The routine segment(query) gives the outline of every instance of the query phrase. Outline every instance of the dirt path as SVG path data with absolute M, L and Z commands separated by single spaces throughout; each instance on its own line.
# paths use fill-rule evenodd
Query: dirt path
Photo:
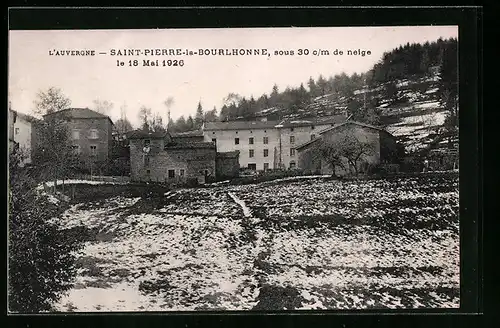
M 228 195 L 241 207 L 243 211 L 243 215 L 248 218 L 248 217 L 252 217 L 252 213 L 250 208 L 247 206 L 245 202 L 237 197 L 237 196 L 230 192 L 228 192 Z

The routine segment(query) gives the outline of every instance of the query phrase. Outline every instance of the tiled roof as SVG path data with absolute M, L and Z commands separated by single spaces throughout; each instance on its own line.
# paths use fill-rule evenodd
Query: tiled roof
M 231 121 L 227 122 L 206 122 L 204 126 L 204 130 L 234 130 L 267 129 L 265 128 L 271 129 L 280 122 L 277 121 Z
M 346 119 L 344 115 L 336 115 L 322 118 L 306 119 L 287 119 L 279 121 L 240 121 L 218 122 L 209 122 L 205 123 L 204 129 L 209 131 L 212 130 L 241 130 L 260 129 L 285 128 L 326 124 L 336 124 L 345 121 Z
M 337 128 L 343 126 L 347 124 L 352 124 L 377 130 L 385 133 L 391 136 L 393 135 L 391 134 L 382 128 L 356 121 L 347 121 L 342 123 L 338 124 L 326 129 L 319 132 L 320 135 Z M 312 140 L 311 140 L 297 146 L 296 149 L 300 149 L 305 147 L 321 139 L 317 138 Z
M 165 149 L 215 149 L 216 147 L 214 143 L 210 142 L 174 142 L 165 145 Z
M 160 139 L 164 138 L 168 136 L 168 132 L 150 132 L 142 130 L 135 130 L 127 133 L 127 138 L 130 139 Z
M 102 114 L 88 108 L 69 108 L 55 112 L 43 115 L 43 117 L 62 114 L 67 116 L 67 117 L 79 119 L 96 118 L 94 119 L 103 118 L 107 118 L 112 122 L 109 116 Z
M 377 130 L 384 132 L 388 132 L 387 131 L 380 127 L 375 126 L 363 123 L 362 122 L 352 121 L 349 120 L 333 126 L 324 130 L 320 131 L 320 134 L 322 134 L 331 130 L 347 124 L 352 124 Z
M 28 122 L 34 122 L 38 121 L 38 119 L 30 115 L 19 112 L 14 110 L 9 110 L 12 112 L 11 115 L 14 115 L 15 118 L 18 117 Z
M 203 131 L 201 130 L 194 130 L 190 131 L 183 132 L 177 133 L 171 133 L 172 137 L 176 138 L 189 137 L 203 137 Z

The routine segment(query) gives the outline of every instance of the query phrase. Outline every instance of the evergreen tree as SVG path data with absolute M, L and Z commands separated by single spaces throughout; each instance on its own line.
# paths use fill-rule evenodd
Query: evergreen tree
M 318 90 L 319 95 L 324 95 L 328 93 L 328 84 L 324 77 L 321 75 L 320 75 L 316 83 Z
M 224 104 L 221 109 L 220 116 L 220 120 L 223 121 L 227 121 L 230 116 L 230 114 L 228 106 Z
M 310 77 L 308 81 L 308 84 L 309 92 L 312 98 L 319 96 L 318 88 L 317 88 L 315 80 L 311 77 Z
M 194 127 L 195 129 L 199 129 L 202 127 L 204 119 L 204 112 L 200 101 L 198 104 L 195 117 L 194 123 Z
M 195 120 L 193 119 L 191 115 L 189 115 L 186 121 L 185 129 L 187 129 L 181 132 L 187 131 L 190 131 L 195 129 Z
M 218 120 L 217 111 L 216 107 L 214 106 L 212 110 L 210 111 L 205 112 L 204 117 L 204 121 L 207 122 L 214 122 Z
M 429 54 L 427 50 L 428 49 L 424 49 L 422 54 L 421 61 L 420 59 L 419 71 L 424 74 L 428 73 L 430 62 Z

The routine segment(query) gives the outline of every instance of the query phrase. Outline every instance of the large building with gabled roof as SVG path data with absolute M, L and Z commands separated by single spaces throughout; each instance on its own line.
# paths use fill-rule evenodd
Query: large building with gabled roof
M 48 120 L 52 118 L 63 118 L 67 120 L 69 127 L 72 146 L 75 154 L 79 155 L 87 169 L 97 169 L 101 171 L 105 170 L 106 163 L 111 159 L 113 142 L 113 136 L 114 124 L 109 116 L 103 114 L 87 108 L 69 108 L 50 113 L 43 116 L 44 120 Z
M 297 146 L 298 158 L 298 167 L 303 170 L 319 174 L 331 174 L 342 175 L 349 174 L 353 172 L 362 172 L 367 170 L 371 167 L 381 164 L 396 164 L 399 158 L 400 150 L 395 137 L 382 128 L 375 126 L 355 121 L 347 120 L 347 121 L 330 127 L 321 131 L 318 137 L 312 140 L 303 143 Z M 342 166 L 332 167 L 325 159 L 318 156 L 315 146 L 322 142 L 332 142 L 335 146 L 342 145 L 342 142 L 335 143 L 336 140 L 341 140 L 346 134 L 354 137 L 360 144 L 366 144 L 370 145 L 370 150 L 365 153 L 360 152 L 360 157 L 357 161 L 357 165 L 356 169 L 344 157 Z
M 240 168 L 246 168 L 251 170 L 290 169 L 297 168 L 298 159 L 296 150 L 297 146 L 317 137 L 320 132 L 337 124 L 344 122 L 346 118 L 343 114 L 326 117 L 297 120 L 293 119 L 269 121 L 245 121 L 211 122 L 204 123 L 203 130 L 205 141 L 215 142 L 218 152 L 224 152 L 239 151 L 239 162 Z

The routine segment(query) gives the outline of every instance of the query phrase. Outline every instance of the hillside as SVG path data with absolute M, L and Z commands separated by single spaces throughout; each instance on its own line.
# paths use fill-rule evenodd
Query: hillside
M 425 156 L 430 148 L 452 147 L 458 132 L 458 104 L 457 39 L 452 38 L 447 40 L 440 39 L 422 44 L 415 43 L 402 45 L 383 54 L 382 58 L 366 73 L 348 75 L 343 73 L 325 77 L 321 75 L 315 79 L 311 77 L 305 82 L 296 87 L 289 86 L 281 91 L 275 83 L 270 93 L 248 99 L 232 91 L 224 99 L 224 103 L 219 112 L 215 109 L 205 113 L 199 104 L 195 117 L 181 118 L 171 126 L 172 131 L 180 132 L 199 128 L 202 122 L 210 121 L 305 119 L 334 115 L 342 113 L 354 120 L 382 126 L 399 138 L 409 154 Z
M 380 123 L 390 132 L 397 137 L 405 145 L 407 152 L 411 153 L 423 148 L 435 139 L 437 133 L 444 124 L 447 111 L 440 103 L 439 94 L 439 72 L 435 71 L 423 77 L 410 77 L 406 79 L 399 79 L 392 82 L 378 83 L 373 86 L 355 90 L 352 97 L 339 96 L 335 94 L 329 94 L 317 97 L 303 108 L 294 113 L 289 110 L 285 110 L 275 107 L 262 110 L 256 113 L 257 117 L 288 119 L 309 119 L 315 117 L 322 117 L 344 113 L 349 114 L 348 107 L 351 102 L 358 102 L 364 105 L 365 99 L 374 99 L 377 104 L 376 108 L 380 116 Z M 389 83 L 396 84 L 395 96 L 390 100 L 385 91 Z

